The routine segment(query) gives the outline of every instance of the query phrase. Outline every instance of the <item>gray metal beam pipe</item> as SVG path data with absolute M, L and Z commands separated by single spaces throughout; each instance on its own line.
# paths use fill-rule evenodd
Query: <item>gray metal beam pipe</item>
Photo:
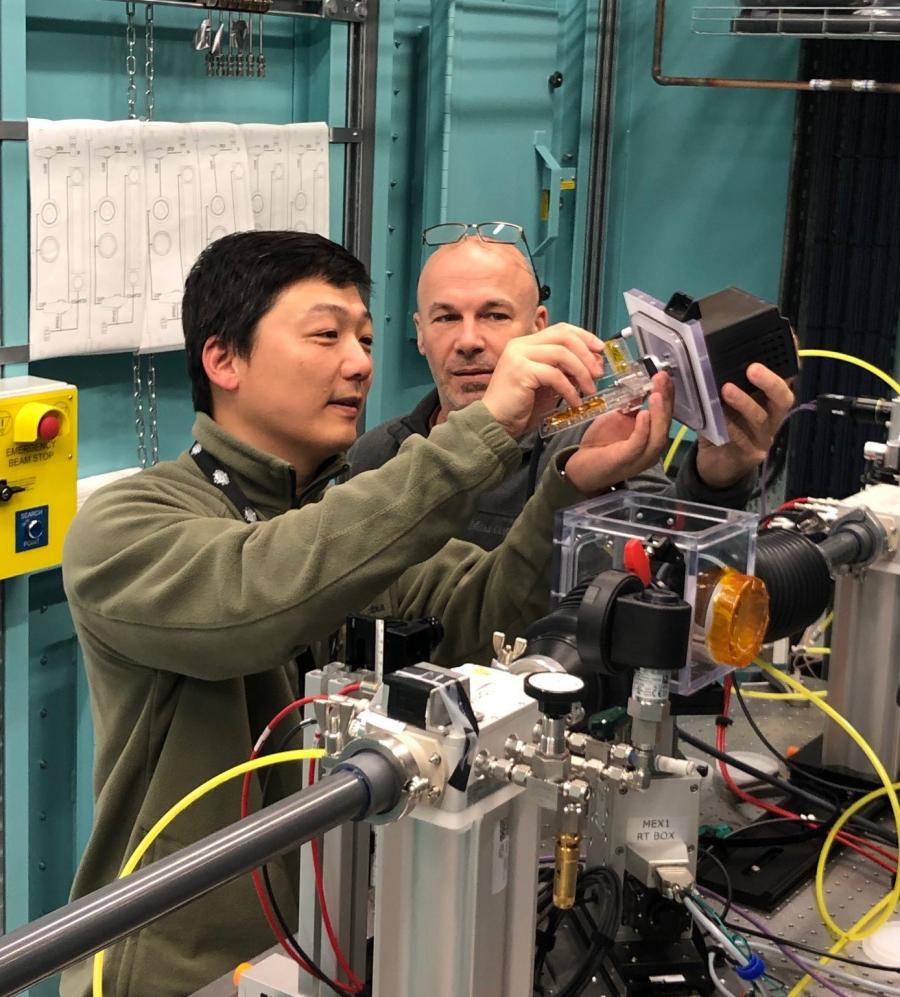
M 340 824 L 393 808 L 402 792 L 401 779 L 389 761 L 375 752 L 363 752 L 320 782 L 227 827 L 170 856 L 94 892 L 0 938 L 0 994 L 4 997 L 17 993 L 242 874 Z

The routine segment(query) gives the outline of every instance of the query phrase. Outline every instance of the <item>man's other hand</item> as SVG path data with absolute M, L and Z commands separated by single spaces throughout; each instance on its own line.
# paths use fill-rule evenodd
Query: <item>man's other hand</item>
M 596 392 L 596 381 L 603 373 L 603 344 L 596 336 L 580 328 L 560 322 L 541 331 L 512 339 L 503 350 L 482 400 L 497 421 L 515 438 L 519 438 L 533 425 L 536 417 L 553 408 L 555 398 L 560 397 L 570 406 L 580 405 L 583 396 Z
M 795 403 L 795 397 L 787 382 L 760 363 L 753 363 L 747 369 L 747 379 L 761 392 L 762 397 L 755 398 L 732 383 L 725 383 L 721 393 L 730 441 L 718 447 L 699 437 L 696 464 L 698 475 L 711 488 L 724 488 L 734 484 L 760 464 L 771 447 L 776 434 Z
M 566 477 L 584 494 L 590 497 L 601 493 L 616 484 L 638 474 L 657 463 L 667 442 L 672 417 L 673 399 L 673 386 L 668 374 L 658 373 L 651 381 L 653 389 L 648 401 L 648 406 L 635 414 L 612 412 L 597 418 L 585 433 L 578 449 L 568 460 L 565 466 Z

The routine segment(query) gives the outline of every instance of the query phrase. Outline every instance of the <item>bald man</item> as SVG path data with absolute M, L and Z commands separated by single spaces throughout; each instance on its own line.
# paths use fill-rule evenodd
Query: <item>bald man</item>
M 548 310 L 540 301 L 535 275 L 526 257 L 513 245 L 490 242 L 468 235 L 456 243 L 439 247 L 424 265 L 418 284 L 415 321 L 418 351 L 426 358 L 435 386 L 410 413 L 380 425 L 361 436 L 349 453 L 352 475 L 381 466 L 397 453 L 404 441 L 414 434 L 427 436 L 433 427 L 445 421 L 448 415 L 483 397 L 500 354 L 510 340 L 548 327 Z M 757 363 L 749 368 L 748 377 L 763 393 L 766 402 L 761 403 L 731 384 L 723 389 L 733 443 L 715 448 L 702 441 L 687 454 L 673 483 L 659 466 L 626 483 L 630 487 L 718 506 L 742 508 L 749 498 L 756 476 L 756 470 L 793 403 L 793 394 L 783 380 Z M 522 468 L 495 488 L 482 493 L 466 529 L 459 536 L 490 551 L 501 542 L 528 499 L 537 478 L 558 450 L 578 444 L 588 423 L 549 437 L 543 449 L 536 448 L 537 426 L 521 439 Z

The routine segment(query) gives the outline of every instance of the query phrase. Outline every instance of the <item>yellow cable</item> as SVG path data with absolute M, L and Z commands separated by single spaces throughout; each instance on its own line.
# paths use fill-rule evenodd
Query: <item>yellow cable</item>
M 808 700 L 808 696 L 792 693 L 787 693 L 767 692 L 747 690 L 741 685 L 741 694 L 746 698 L 762 700 L 772 700 L 795 701 Z M 826 690 L 817 690 L 809 694 L 819 699 L 825 699 L 828 695 Z
M 148 849 L 163 830 L 182 812 L 210 791 L 227 782 L 248 772 L 282 763 L 295 762 L 322 757 L 325 752 L 321 749 L 303 749 L 282 752 L 250 760 L 235 766 L 211 778 L 185 796 L 170 808 L 156 823 L 145 836 L 127 860 L 118 876 L 120 880 L 133 872 Z M 103 997 L 103 968 L 105 956 L 105 949 L 95 953 L 93 961 L 93 997 Z
M 835 839 L 848 820 L 869 803 L 887 794 L 887 787 L 883 786 L 863 796 L 844 811 L 832 828 L 824 842 L 819 861 L 823 868 Z M 841 936 L 829 950 L 829 955 L 837 954 L 853 939 L 852 935 L 859 931 L 889 903 L 890 899 L 889 895 L 880 900 L 861 918 L 853 926 L 847 933 L 842 932 Z M 789 997 L 797 997 L 811 980 L 810 976 L 804 976 L 790 992 Z M 830 961 L 828 956 L 823 956 L 819 961 L 819 965 L 825 966 Z M 892 784 L 894 790 L 900 790 L 900 782 Z
M 845 353 L 824 349 L 802 349 L 797 352 L 800 357 L 823 358 L 838 360 L 860 367 L 878 377 L 891 388 L 896 395 L 900 395 L 900 383 L 882 370 L 865 360 Z M 688 431 L 688 427 L 683 424 L 676 434 L 663 461 L 663 469 L 667 472 L 681 443 Z
M 870 363 L 857 357 L 845 353 L 824 349 L 802 349 L 797 352 L 800 357 L 825 358 L 842 361 L 859 367 L 875 375 L 891 388 L 895 395 L 900 395 L 900 382 L 882 370 Z
M 897 829 L 900 835 L 900 802 L 890 777 L 872 748 L 859 732 L 840 714 L 820 698 L 815 696 L 799 682 L 790 676 L 777 670 L 767 662 L 757 659 L 756 663 L 763 671 L 787 685 L 806 698 L 838 724 L 854 741 L 870 762 L 878 775 L 890 803 Z M 856 924 L 846 931 L 836 924 L 827 909 L 824 893 L 825 860 L 834 836 L 830 831 L 821 851 L 816 873 L 815 890 L 817 908 L 824 923 L 839 939 L 845 935 L 848 941 L 860 940 L 869 936 L 879 929 L 893 914 L 900 899 L 900 875 L 896 876 L 893 887 L 884 899 L 884 904 L 873 923 L 863 931 L 866 922 Z M 847 813 L 851 815 L 856 812 L 852 806 Z M 834 826 L 839 828 L 841 820 Z
M 681 443 L 688 431 L 688 426 L 682 425 L 676 434 L 663 461 L 663 469 L 667 472 Z
M 801 645 L 796 647 L 792 648 L 792 652 L 799 655 L 830 655 L 832 652 L 830 647 L 826 647 L 815 645 Z

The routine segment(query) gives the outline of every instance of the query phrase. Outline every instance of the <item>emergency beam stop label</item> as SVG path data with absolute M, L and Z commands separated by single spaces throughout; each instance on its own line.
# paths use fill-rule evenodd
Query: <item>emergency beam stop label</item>
M 626 837 L 629 842 L 643 844 L 652 844 L 672 842 L 677 840 L 686 841 L 690 828 L 689 818 L 669 816 L 661 817 L 641 816 L 629 818 L 626 827 Z
M 21 443 L 6 448 L 5 453 L 8 467 L 12 467 L 49 461 L 54 455 L 56 440 L 45 442 Z

